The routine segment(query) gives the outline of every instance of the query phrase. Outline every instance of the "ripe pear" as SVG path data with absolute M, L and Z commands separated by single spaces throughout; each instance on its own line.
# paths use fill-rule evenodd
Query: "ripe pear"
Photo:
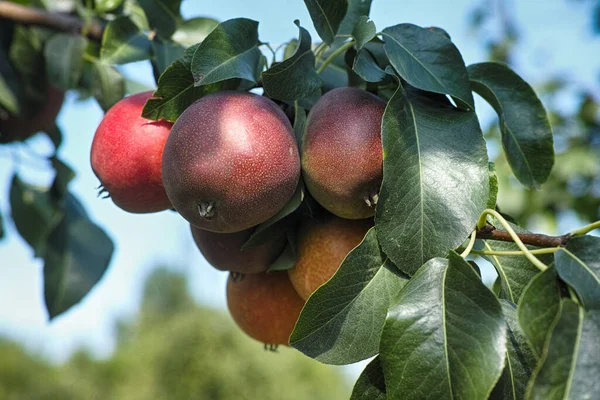
M 190 224 L 193 238 L 198 248 L 209 264 L 218 270 L 231 271 L 247 274 L 265 272 L 273 262 L 282 253 L 287 241 L 285 235 L 255 247 L 242 251 L 242 247 L 253 233 L 254 229 L 250 229 L 238 232 L 230 233 L 217 233 L 200 229 Z
M 173 124 L 164 120 L 158 121 L 147 120 L 141 116 L 146 100 L 152 96 L 152 90 L 126 97 L 114 105 L 104 116 L 95 133 L 91 150 L 91 165 L 102 186 L 101 194 L 106 192 L 117 206 L 128 212 L 137 213 L 147 213 L 161 211 L 172 207 L 163 186 L 161 168 L 164 145 Z
M 288 271 L 292 284 L 300 296 L 306 301 L 312 293 L 331 278 L 336 272 L 348 253 L 360 243 L 369 229 L 373 226 L 373 219 L 352 220 L 344 219 L 330 214 L 319 218 L 312 218 L 303 221 L 299 228 L 297 246 L 297 261 L 295 266 Z
M 325 208 L 339 217 L 350 219 L 361 219 L 373 216 L 382 179 L 383 153 L 381 139 L 381 122 L 386 103 L 375 95 L 357 88 L 344 87 L 329 91 L 318 100 L 309 113 L 302 143 L 302 170 L 306 185 L 312 196 Z
M 281 109 L 272 101 L 262 96 L 246 92 L 224 91 L 207 95 L 189 106 L 177 120 L 166 143 L 163 158 L 163 177 L 166 191 L 174 207 L 188 222 L 199 228 L 221 233 L 239 232 L 262 223 L 277 213 L 288 201 L 294 193 L 300 177 L 300 159 L 291 124 Z
M 0 114 L 0 143 L 5 143 L 18 140 L 23 141 L 36 133 L 52 126 L 55 121 L 58 114 L 62 107 L 64 99 L 64 92 L 52 86 L 48 85 L 46 93 L 46 100 L 44 104 L 34 116 L 26 119 L 21 119 L 7 115 L 4 119 Z
M 266 274 L 253 274 L 238 276 L 235 280 L 231 274 L 226 287 L 228 308 L 234 320 L 247 335 L 265 344 L 274 345 L 289 345 L 289 338 L 294 328 L 300 313 L 304 305 L 303 301 L 294 289 L 285 271 Z

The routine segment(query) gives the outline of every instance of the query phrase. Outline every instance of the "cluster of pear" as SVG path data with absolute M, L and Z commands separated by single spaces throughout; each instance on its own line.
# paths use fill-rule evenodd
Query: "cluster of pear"
M 172 208 L 190 223 L 195 243 L 208 262 L 218 270 L 231 271 L 226 290 L 229 309 L 234 320 L 250 336 L 268 345 L 288 345 L 290 335 L 306 300 L 320 286 L 332 277 L 348 253 L 359 244 L 373 224 L 373 214 L 382 178 L 381 120 L 386 103 L 375 95 L 357 88 L 338 88 L 325 93 L 310 110 L 301 142 L 298 147 L 290 120 L 276 103 L 264 96 L 242 91 L 224 91 L 206 95 L 188 107 L 174 123 L 147 120 L 140 115 L 152 91 L 126 97 L 108 111 L 96 131 L 91 150 L 91 165 L 105 192 L 122 210 L 137 213 L 154 212 Z M 310 194 L 325 210 L 302 218 L 295 234 L 296 265 L 288 271 L 266 272 L 287 246 L 288 236 L 282 235 L 252 248 L 241 250 L 258 225 L 273 217 L 290 201 L 302 177 Z

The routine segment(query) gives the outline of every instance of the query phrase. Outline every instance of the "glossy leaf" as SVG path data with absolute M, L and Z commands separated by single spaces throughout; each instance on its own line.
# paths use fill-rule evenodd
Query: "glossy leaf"
M 557 272 L 561 279 L 571 286 L 577 293 L 583 305 L 586 309 L 600 309 L 600 237 L 586 236 L 572 237 L 567 243 L 567 246 L 555 253 L 555 267 Z
M 407 277 L 399 276 L 388 258 L 381 252 L 374 230 L 371 229 L 360 244 L 348 254 L 336 273 L 328 282 L 316 290 L 308 300 L 300 316 L 290 340 L 291 345 L 305 354 L 322 362 L 330 364 L 348 364 L 371 357 L 379 352 L 379 341 L 389 306 L 407 281 Z
M 513 172 L 519 181 L 528 188 L 539 188 L 548 178 L 554 162 L 554 155 L 552 131 L 544 107 L 531 87 L 507 66 L 497 63 L 488 62 L 470 65 L 468 70 L 473 90 L 483 97 L 498 113 L 504 151 Z
M 151 54 L 151 43 L 147 36 L 127 17 L 121 16 L 108 23 L 104 31 L 100 53 L 101 60 L 108 64 L 122 64 L 149 59 Z
M 507 348 L 505 365 L 502 374 L 489 399 L 496 400 L 517 400 L 524 399 L 526 387 L 530 377 L 536 364 L 536 359 L 520 327 L 517 322 L 516 313 L 516 306 L 511 302 L 504 300 L 500 300 L 505 321 L 507 325 Z
M 448 38 L 435 32 L 410 24 L 405 23 L 386 28 L 382 31 L 385 51 L 394 69 L 411 85 L 422 90 L 449 95 L 456 99 L 459 106 L 465 109 L 474 110 L 474 102 L 469 81 L 469 77 L 461 55 L 457 48 Z
M 154 56 L 154 60 L 153 62 L 159 74 L 162 74 L 171 64 L 184 55 L 185 51 L 184 47 L 170 40 L 163 40 L 159 38 L 153 38 L 152 45 Z
M 519 324 L 524 332 L 531 347 L 535 354 L 538 358 L 542 356 L 543 349 L 552 327 L 555 321 L 558 316 L 561 296 L 556 270 L 552 267 L 534 277 L 524 291 L 521 299 L 518 304 L 517 316 Z
M 360 50 L 364 45 L 375 37 L 376 33 L 376 27 L 374 22 L 364 15 L 359 17 L 352 31 L 352 35 L 355 40 L 355 46 L 357 50 Z
M 410 102 L 401 86 L 389 101 L 382 120 L 382 140 L 384 153 L 383 180 L 375 220 L 378 237 L 383 250 L 402 271 L 411 275 L 429 259 L 445 255 L 449 249 L 457 248 L 471 232 L 488 199 L 488 164 L 486 148 L 476 115 L 472 112 L 463 111 L 438 103 L 426 98 L 411 96 Z
M 102 229 L 90 221 L 78 200 L 69 194 L 66 200 L 65 213 L 64 218 L 48 237 L 48 249 L 45 256 L 44 273 L 44 295 L 46 307 L 51 319 L 64 312 L 77 303 L 85 296 L 102 277 L 107 268 L 113 253 L 114 246 L 111 240 Z
M 325 43 L 330 44 L 334 41 L 335 36 L 346 13 L 348 8 L 348 0 L 304 0 L 306 6 L 308 10 L 316 30 L 320 37 Z
M 158 84 L 158 88 L 154 93 L 153 97 L 147 101 L 142 113 L 143 117 L 154 120 L 164 119 L 173 122 L 175 122 L 181 113 L 196 100 L 205 95 L 216 91 L 222 89 L 228 88 L 233 89 L 232 82 L 224 82 L 198 87 L 194 87 L 194 79 L 191 72 L 191 58 L 197 46 L 194 46 L 187 49 L 182 57 L 171 64 L 160 77 Z
M 482 256 L 493 265 L 500 279 L 501 287 L 501 291 L 499 297 L 506 299 L 517 305 L 526 287 L 533 278 L 539 273 L 539 269 L 523 256 Z M 492 251 L 518 251 L 519 249 L 515 243 L 491 240 L 477 240 L 477 249 Z M 550 254 L 545 255 L 536 255 L 542 262 L 548 265 L 552 263 L 554 257 Z M 492 224 L 500 231 L 505 231 L 500 222 L 493 218 L 489 218 Z M 528 231 L 514 224 L 509 225 L 518 233 L 529 233 Z M 533 249 L 536 247 L 530 246 L 526 248 Z
M 92 65 L 92 81 L 91 79 L 92 92 L 94 96 L 103 110 L 106 111 L 125 96 L 125 86 L 124 81 L 120 73 L 113 67 L 100 62 L 94 62 Z
M 36 257 L 42 257 L 46 252 L 47 240 L 50 233 L 60 221 L 62 217 L 62 213 L 55 206 L 52 202 L 46 190 L 23 182 L 15 173 L 12 179 L 9 197 L 10 197 L 11 215 L 14 223 L 20 235 L 32 248 Z
M 386 78 L 386 73 L 377 63 L 375 59 L 369 50 L 365 48 L 363 48 L 358 51 L 353 63 L 353 70 L 363 79 L 368 82 L 380 82 Z
M 596 310 L 587 312 L 569 299 L 563 299 L 561 308 L 560 317 L 553 328 L 552 334 L 548 343 L 545 347 L 543 357 L 536 370 L 528 388 L 528 398 L 534 400 L 591 399 L 596 399 L 600 398 L 600 342 L 600 311 Z
M 355 27 L 356 23 L 361 16 L 369 16 L 372 0 L 348 0 L 348 6 L 347 11 L 342 21 L 338 30 L 338 35 L 350 35 Z M 339 40 L 345 40 L 345 38 L 339 38 Z
M 354 386 L 350 400 L 387 400 L 383 371 L 379 357 L 375 357 L 365 368 L 359 377 Z
M 401 291 L 398 300 L 390 309 L 381 339 L 380 356 L 382 362 L 388 399 L 486 399 L 500 377 L 504 366 L 506 350 L 506 327 L 498 299 L 484 286 L 479 277 L 464 259 L 454 252 L 450 252 L 449 259 L 434 258 L 423 265 Z
M 123 6 L 123 15 L 129 17 L 134 24 L 144 31 L 149 31 L 150 27 L 147 16 L 143 9 L 136 0 L 125 0 Z
M 186 21 L 176 30 L 172 37 L 172 40 L 186 46 L 191 46 L 196 44 L 202 42 L 219 23 L 217 20 L 211 18 L 197 17 L 198 18 L 193 18 Z
M 234 78 L 241 78 L 255 83 L 255 73 L 262 54 L 258 48 L 259 43 L 258 34 L 258 22 L 243 18 L 237 18 L 220 23 L 195 50 L 191 59 L 191 69 L 194 79 L 194 86 L 205 85 Z
M 83 71 L 83 55 L 86 49 L 88 42 L 86 38 L 80 35 L 62 34 L 54 34 L 48 41 L 45 46 L 44 51 L 46 63 L 46 70 L 49 78 L 53 86 L 66 91 L 70 89 L 77 88 Z
M 151 28 L 156 29 L 159 35 L 164 38 L 169 38 L 174 33 L 181 18 L 180 11 L 181 0 L 137 0 L 137 1 L 145 13 Z
M 274 65 L 262 73 L 262 79 L 265 92 L 270 97 L 281 100 L 297 100 L 305 97 L 317 90 L 322 86 L 323 80 L 315 70 L 315 57 L 311 48 L 312 42 L 311 37 L 307 30 L 301 27 L 297 19 L 294 23 L 299 27 L 299 39 L 298 44 L 294 53 L 291 57 L 281 62 Z

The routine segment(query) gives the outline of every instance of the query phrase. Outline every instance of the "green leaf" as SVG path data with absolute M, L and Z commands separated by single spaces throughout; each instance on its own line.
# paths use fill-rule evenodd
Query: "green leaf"
M 488 163 L 489 169 L 489 196 L 486 208 L 491 209 L 495 209 L 497 201 L 498 193 L 498 177 L 495 166 L 496 163 L 490 162 Z
M 501 375 L 505 363 L 506 345 L 506 327 L 498 299 L 485 287 L 476 273 L 462 257 L 451 250 L 448 259 L 435 258 L 424 264 L 400 292 L 399 300 L 390 309 L 381 339 L 380 353 L 386 384 L 388 399 L 454 399 L 486 399 Z
M 106 111 L 125 96 L 125 86 L 124 81 L 120 73 L 113 67 L 98 61 L 91 63 L 91 86 L 93 95 L 96 99 L 103 110 Z
M 144 11 L 141 7 L 136 0 L 125 0 L 123 7 L 123 15 L 129 17 L 135 25 L 139 27 L 142 31 L 150 31 L 150 26 L 148 20 Z
M 296 142 L 299 148 L 303 139 L 304 132 L 307 120 L 307 114 L 305 109 L 298 104 L 300 102 L 296 101 L 294 105 L 294 122 L 293 127 L 295 135 Z
M 4 223 L 3 217 L 0 209 L 0 240 L 4 238 L 5 234 Z
M 77 88 L 83 71 L 83 55 L 89 43 L 85 37 L 79 35 L 63 34 L 56 34 L 51 37 L 46 44 L 44 51 L 48 77 L 53 86 L 66 91 L 67 90 Z
M 191 46 L 201 42 L 206 39 L 206 38 L 219 23 L 217 20 L 211 18 L 197 17 L 198 18 L 193 18 L 186 21 L 176 30 L 172 37 L 172 40 L 185 46 Z
M 306 6 L 308 10 L 316 30 L 323 41 L 328 44 L 332 44 L 333 41 L 343 19 L 348 9 L 348 0 L 304 0 Z
M 384 80 L 387 75 L 385 71 L 377 64 L 377 62 L 369 50 L 365 48 L 363 48 L 358 51 L 353 63 L 352 69 L 363 79 L 368 82 L 380 82 Z
M 448 38 L 435 32 L 407 23 L 389 27 L 383 30 L 384 49 L 394 69 L 411 85 L 422 90 L 449 95 L 455 98 L 460 107 L 469 110 L 474 110 L 474 102 L 469 82 L 469 77 L 461 55 L 457 48 Z
M 524 398 L 526 387 L 533 370 L 536 364 L 536 359 L 526 340 L 525 336 L 517 322 L 516 315 L 516 306 L 511 302 L 504 300 L 500 300 L 505 321 L 507 325 L 507 344 L 506 361 L 502 375 L 491 394 L 490 399 L 495 400 L 518 400 Z
M 121 16 L 107 24 L 102 39 L 102 45 L 100 53 L 102 61 L 108 64 L 122 64 L 149 59 L 151 54 L 150 50 L 151 43 L 147 36 L 127 17 Z
M 583 306 L 587 309 L 600 309 L 600 238 L 592 236 L 581 236 L 570 238 L 566 246 L 555 253 L 555 267 L 559 277 L 575 290 L 581 300 Z
M 194 79 L 190 70 L 191 62 L 191 57 L 198 46 L 192 46 L 185 51 L 184 56 L 180 58 L 167 67 L 158 82 L 158 88 L 154 93 L 153 97 L 147 101 L 142 113 L 142 117 L 154 120 L 164 119 L 173 122 L 175 122 L 181 113 L 195 101 L 205 95 L 219 90 L 232 89 L 237 86 L 237 82 L 227 81 L 199 87 L 194 87 Z
M 180 12 L 181 0 L 138 0 L 139 5 L 140 5 L 145 13 L 151 28 L 156 30 L 159 35 L 164 38 L 169 38 L 176 31 L 177 26 L 181 19 Z
M 328 282 L 316 290 L 307 301 L 290 338 L 290 345 L 307 355 L 324 363 L 340 365 L 356 362 L 374 356 L 379 350 L 379 341 L 389 306 L 408 279 L 397 274 L 389 259 L 381 252 L 374 230 L 371 229 L 360 244 L 348 254 L 336 273 Z
M 44 295 L 46 307 L 51 319 L 61 314 L 80 301 L 102 277 L 108 266 L 114 249 L 114 245 L 111 240 L 102 229 L 89 220 L 81 204 L 73 195 L 69 194 L 66 199 L 65 214 L 63 219 L 50 235 L 48 241 L 48 249 L 45 256 L 44 273 Z
M 55 206 L 48 195 L 48 190 L 25 183 L 15 174 L 12 179 L 9 197 L 10 197 L 11 215 L 18 232 L 25 241 L 32 247 L 35 257 L 42 257 L 46 252 L 47 240 L 50 233 L 60 221 L 62 214 Z
M 472 231 L 481 212 L 485 207 L 489 196 L 487 151 L 475 112 L 464 111 L 438 103 L 426 98 L 413 95 L 408 100 L 404 88 L 400 86 L 388 103 L 382 121 L 382 141 L 384 154 L 383 169 L 383 180 L 375 218 L 377 234 L 383 250 L 402 271 L 411 275 L 429 259 L 445 255 L 449 249 L 457 248 Z
M 356 23 L 361 16 L 369 16 L 372 0 L 348 0 L 348 8 L 346 14 L 343 19 L 338 30 L 338 35 L 350 35 L 355 27 Z M 338 38 L 340 40 L 344 42 L 345 38 Z
M 352 31 L 352 35 L 355 40 L 355 46 L 358 51 L 368 42 L 372 40 L 375 36 L 377 31 L 374 22 L 364 15 L 359 17 Z
M 524 291 L 521 299 L 518 304 L 517 316 L 519 324 L 526 336 L 536 357 L 541 358 L 544 345 L 555 321 L 558 316 L 561 296 L 557 275 L 555 269 L 551 267 L 534 277 Z
M 62 143 L 63 136 L 62 132 L 59 127 L 55 123 L 45 129 L 44 133 L 45 133 L 55 146 L 55 153 L 60 147 Z
M 123 3 L 123 0 L 95 0 L 94 2 L 94 6 L 95 10 L 99 13 L 105 13 L 114 10 L 118 7 Z
M 75 176 L 75 171 L 62 161 L 56 157 L 52 157 L 51 160 L 52 165 L 55 171 L 55 177 L 49 192 L 51 200 L 58 206 L 62 207 L 67 194 L 67 188 L 69 184 Z
M 191 69 L 194 79 L 194 85 L 199 86 L 239 77 L 248 81 L 255 82 L 255 73 L 262 54 L 258 48 L 259 43 L 258 34 L 258 22 L 243 18 L 229 20 L 219 24 L 196 49 L 191 60 Z
M 24 95 L 24 90 L 17 75 L 10 62 L 7 55 L 1 47 L 0 50 L 0 107 L 5 108 L 11 115 L 19 115 L 21 112 L 21 105 Z
M 301 178 L 292 197 L 280 211 L 272 217 L 258 226 L 242 247 L 242 251 L 264 244 L 276 237 L 287 229 L 287 224 L 283 220 L 298 209 L 304 198 L 305 189 Z
M 289 270 L 295 266 L 297 259 L 297 254 L 289 240 L 287 244 L 282 252 L 272 264 L 268 267 L 268 272 Z
M 544 107 L 531 87 L 507 66 L 497 63 L 487 62 L 470 65 L 468 71 L 473 90 L 483 97 L 498 113 L 503 147 L 510 166 L 517 179 L 525 186 L 529 188 L 539 188 L 549 177 L 554 161 L 554 155 L 552 131 Z
M 184 47 L 170 40 L 163 40 L 157 37 L 155 37 L 152 42 L 152 46 L 154 55 L 154 64 L 157 69 L 159 74 L 162 74 L 171 64 L 184 55 L 185 51 Z
M 545 347 L 542 359 L 530 382 L 527 392 L 527 398 L 533 400 L 596 399 L 600 398 L 600 356 L 600 311 L 596 310 L 586 312 L 570 299 L 563 299 L 561 307 L 560 317 L 553 328 L 552 334 L 548 343 Z
M 501 291 L 499 297 L 506 299 L 517 305 L 526 287 L 533 278 L 539 273 L 539 269 L 532 264 L 525 256 L 482 256 L 493 265 L 500 279 L 501 287 Z M 516 251 L 520 250 L 517 245 L 511 242 L 507 242 L 491 240 L 478 240 L 476 248 L 491 251 Z M 552 264 L 553 257 L 550 253 L 545 255 L 536 255 L 544 264 Z M 505 231 L 500 222 L 494 218 L 490 218 L 492 225 L 496 226 L 499 231 Z M 529 233 L 528 231 L 516 225 L 509 223 L 515 232 L 520 233 Z M 534 249 L 537 247 L 531 246 L 527 246 L 528 249 Z
M 297 100 L 305 97 L 317 90 L 322 86 L 324 81 L 315 70 L 315 57 L 311 47 L 312 42 L 311 37 L 307 30 L 301 27 L 298 20 L 293 22 L 299 27 L 299 41 L 293 56 L 275 65 L 262 73 L 262 78 L 264 89 L 268 96 L 280 100 Z
M 365 368 L 359 377 L 354 386 L 350 400 L 386 400 L 387 398 L 382 366 L 379 357 L 375 357 Z

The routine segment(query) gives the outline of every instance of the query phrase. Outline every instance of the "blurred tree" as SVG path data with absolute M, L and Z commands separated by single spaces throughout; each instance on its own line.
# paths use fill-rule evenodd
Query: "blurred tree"
M 525 227 L 534 225 L 538 228 L 558 232 L 557 222 L 563 217 L 573 213 L 585 223 L 600 219 L 600 127 L 599 98 L 591 93 L 594 82 L 582 82 L 561 74 L 550 73 L 536 83 L 536 90 L 547 109 L 554 132 L 556 158 L 552 174 L 541 190 L 525 190 L 512 176 L 503 151 L 495 161 L 501 187 L 498 203 L 501 211 L 508 214 Z M 510 0 L 479 0 L 469 15 L 470 26 L 486 49 L 490 60 L 503 62 L 514 66 L 517 54 L 526 48 L 517 46 L 522 37 L 518 17 Z M 600 34 L 600 1 L 579 0 L 593 10 L 591 23 L 595 34 Z M 484 126 L 486 137 L 500 146 L 500 136 L 497 123 L 493 121 L 489 126 Z M 577 105 L 571 108 L 564 107 L 566 98 Z
M 186 279 L 182 276 L 160 268 L 147 280 L 139 319 L 129 324 L 120 322 L 117 349 L 108 360 L 95 360 L 84 352 L 77 352 L 64 366 L 54 367 L 29 355 L 14 344 L 0 341 L 0 399 L 126 399 L 130 400 L 153 399 L 204 399 L 319 400 L 348 399 L 351 387 L 340 372 L 331 367 L 320 364 L 290 349 L 282 348 L 276 353 L 265 352 L 261 344 L 246 337 L 224 313 L 195 305 L 188 292 Z

